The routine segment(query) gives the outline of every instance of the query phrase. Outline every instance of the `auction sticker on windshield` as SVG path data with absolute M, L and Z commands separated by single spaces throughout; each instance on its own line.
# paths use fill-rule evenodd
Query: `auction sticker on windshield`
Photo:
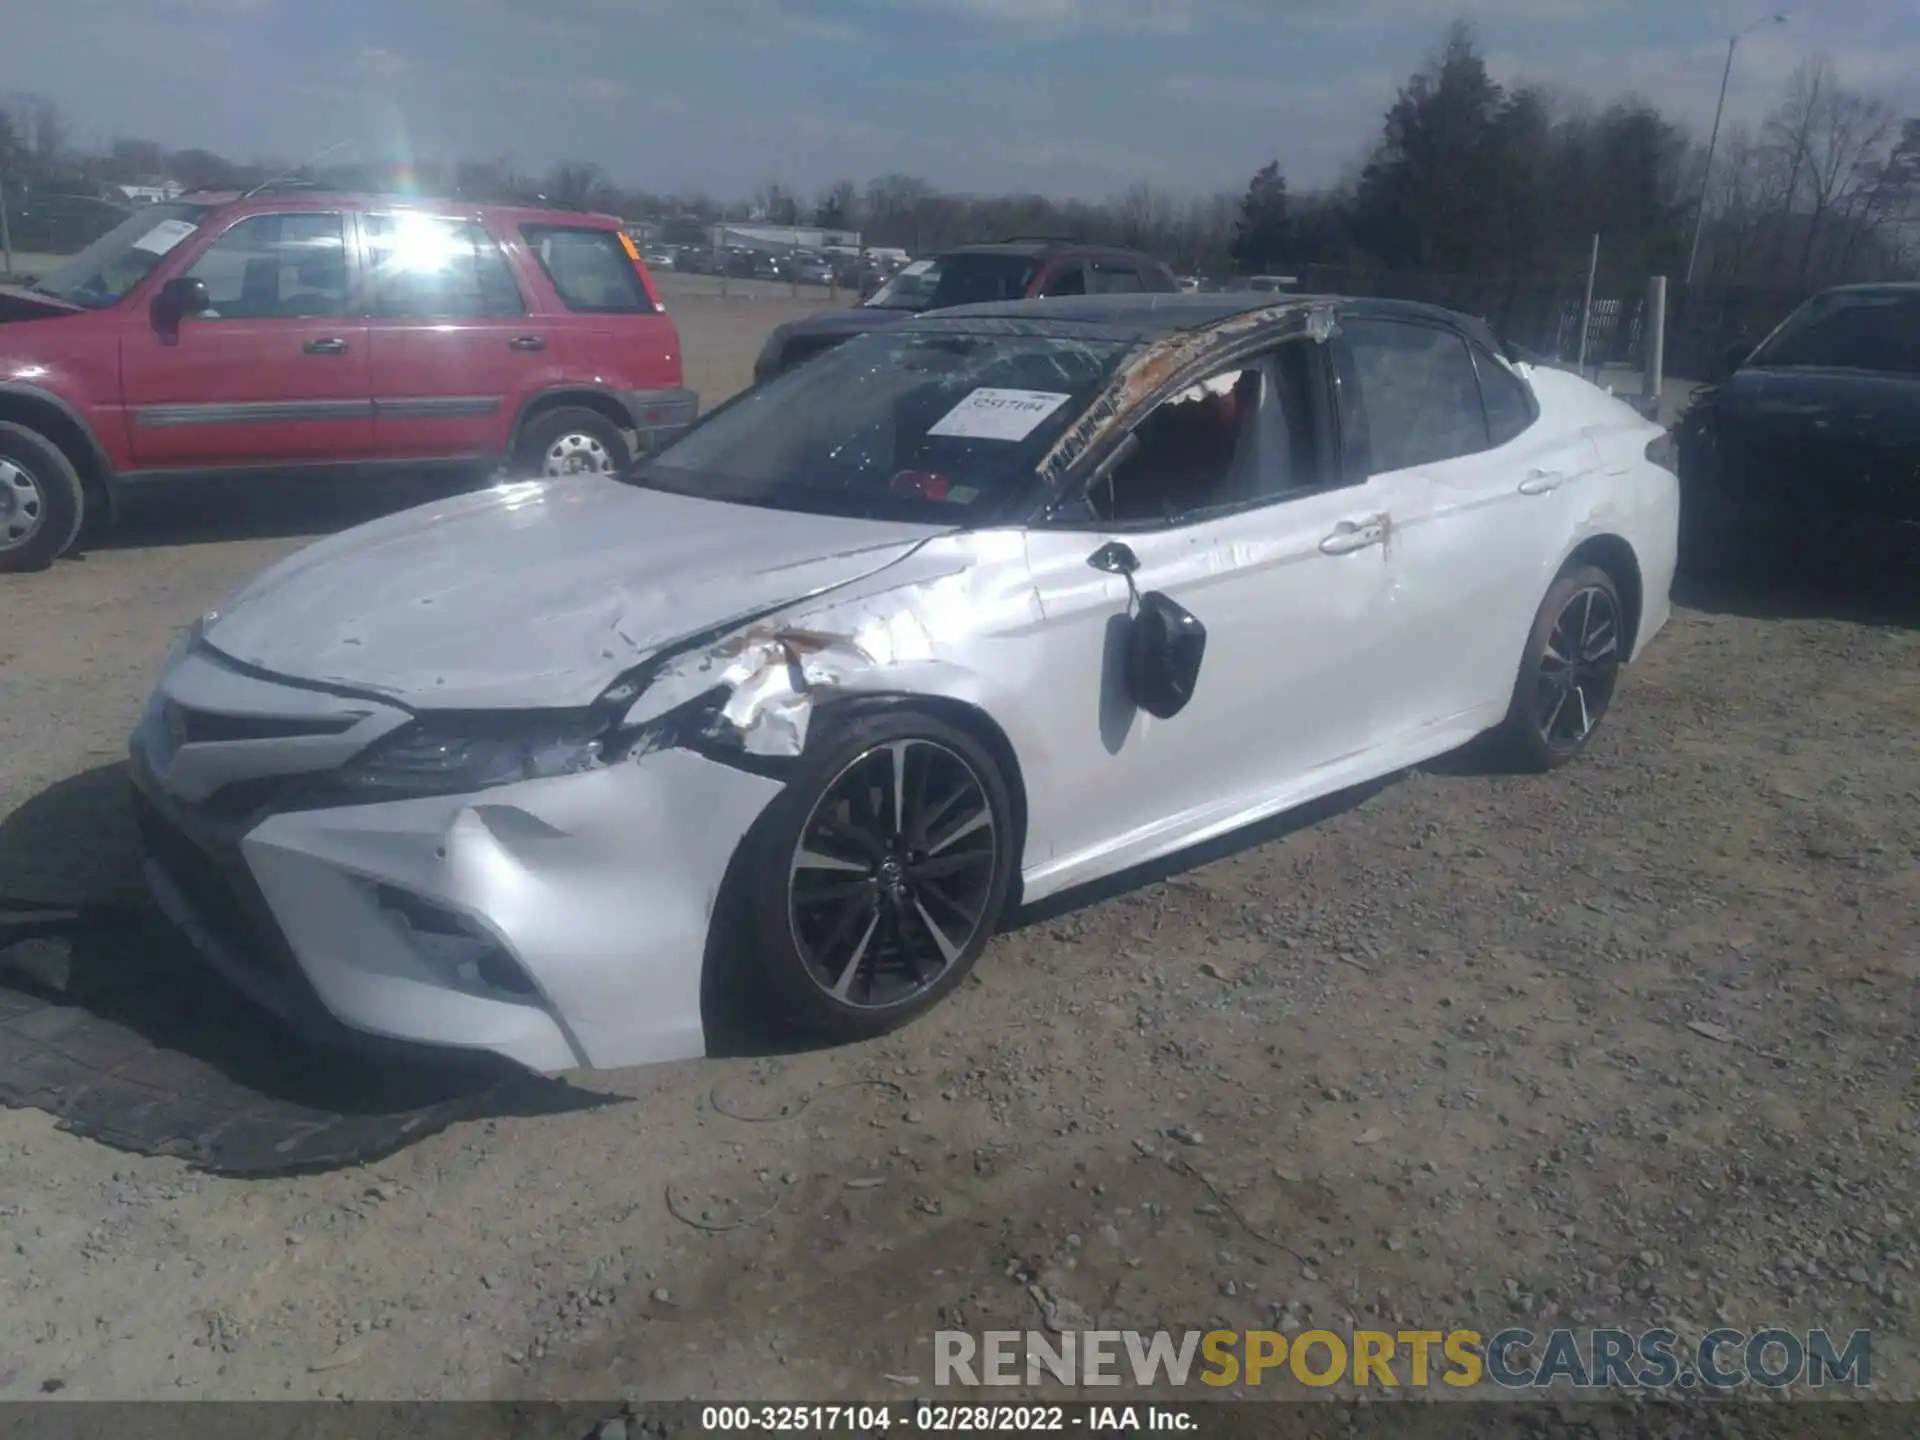
M 994 388 L 981 388 L 973 391 L 926 432 L 930 436 L 1008 441 L 1021 441 L 1072 397 L 1064 393 Z
M 133 248 L 157 255 L 165 255 L 195 231 L 197 225 L 188 221 L 176 219 L 162 220 L 139 239 L 133 242 Z

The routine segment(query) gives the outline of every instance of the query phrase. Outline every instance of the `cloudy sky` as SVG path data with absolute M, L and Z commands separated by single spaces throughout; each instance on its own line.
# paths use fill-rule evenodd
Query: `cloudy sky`
M 508 155 L 531 171 L 564 156 L 594 160 L 624 184 L 736 196 L 774 178 L 810 194 L 834 179 L 902 169 L 952 189 L 1026 189 L 1098 197 L 1143 179 L 1189 194 L 1242 184 L 1257 165 L 1277 156 L 1300 187 L 1332 180 L 1359 155 L 1399 83 L 1430 53 L 1453 15 L 1473 20 L 1499 79 L 1541 79 L 1598 102 L 1635 89 L 1705 135 L 1729 36 L 1782 0 L 58 0 L 24 0 L 0 28 L 0 91 L 37 90 L 62 102 L 83 142 L 130 134 L 237 155 L 298 157 L 343 140 L 341 159 Z M 1727 109 L 1731 122 L 1758 117 L 1799 59 L 1825 52 L 1848 83 L 1880 90 L 1920 114 L 1920 0 L 1788 0 L 1792 15 L 1741 42 Z

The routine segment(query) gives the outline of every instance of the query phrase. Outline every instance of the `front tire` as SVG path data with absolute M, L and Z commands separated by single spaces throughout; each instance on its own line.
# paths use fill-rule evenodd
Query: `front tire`
M 86 517 L 83 485 L 72 463 L 58 447 L 37 432 L 12 423 L 0 422 L 0 573 L 24 573 L 44 570 L 71 547 Z
M 581 406 L 564 406 L 539 415 L 526 425 L 517 448 L 516 461 L 523 474 L 548 478 L 579 474 L 615 475 L 626 469 L 632 457 L 621 429 L 603 414 Z
M 747 975 L 783 1023 L 828 1038 L 847 1042 L 884 1034 L 930 1009 L 963 981 L 994 932 L 1010 886 L 1016 844 L 1008 786 L 994 757 L 967 733 L 923 712 L 902 708 L 846 721 L 810 747 L 801 773 L 763 814 L 751 838 Z
M 1542 602 L 1526 646 L 1506 720 L 1497 733 L 1497 749 L 1511 768 L 1538 774 L 1566 764 L 1587 749 L 1610 704 L 1630 637 L 1625 634 L 1624 613 L 1616 585 L 1607 573 L 1591 565 L 1576 565 L 1562 572 Z

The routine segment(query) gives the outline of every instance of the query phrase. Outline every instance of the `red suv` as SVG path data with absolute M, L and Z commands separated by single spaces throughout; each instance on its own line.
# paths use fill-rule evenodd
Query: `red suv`
M 497 468 L 544 474 L 616 470 L 693 419 L 698 399 L 684 388 L 679 337 L 633 244 L 615 217 L 552 210 L 323 194 L 308 189 L 190 197 L 149 205 L 27 288 L 0 288 L 0 573 L 44 568 L 72 545 L 89 513 L 111 514 L 116 496 L 141 480 Z

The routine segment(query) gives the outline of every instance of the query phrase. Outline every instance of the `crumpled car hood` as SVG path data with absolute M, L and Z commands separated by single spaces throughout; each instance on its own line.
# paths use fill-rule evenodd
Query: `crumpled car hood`
M 323 540 L 272 567 L 203 619 L 203 640 L 233 660 L 282 676 L 376 693 L 424 709 L 563 708 L 589 704 L 622 672 L 680 639 L 858 580 L 899 559 L 942 528 L 809 515 L 701 500 L 583 477 L 503 486 L 404 512 Z

